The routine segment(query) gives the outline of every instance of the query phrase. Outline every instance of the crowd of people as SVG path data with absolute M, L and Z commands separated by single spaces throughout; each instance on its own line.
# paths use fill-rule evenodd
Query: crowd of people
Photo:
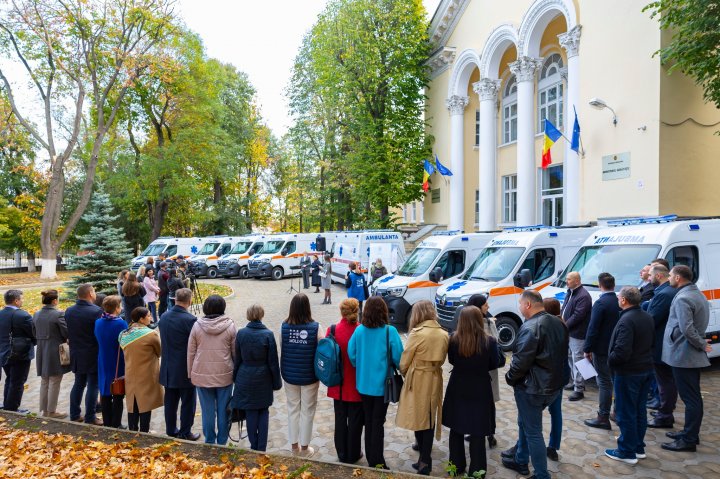
M 354 464 L 365 456 L 369 466 L 386 468 L 384 431 L 389 401 L 388 382 L 396 368 L 404 378 L 395 421 L 397 426 L 414 432 L 418 460 L 412 467 L 425 476 L 432 470 L 432 444 L 441 437 L 441 425 L 449 429 L 449 455 L 457 476 L 483 477 L 487 468 L 486 447 L 496 447 L 496 402 L 500 400 L 498 370 L 506 365 L 485 295 L 474 295 L 460 311 L 456 330 L 451 335 L 440 327 L 433 303 L 422 300 L 413 306 L 406 345 L 394 327 L 388 324 L 388 310 L 383 298 L 352 291 L 339 303 L 340 320 L 326 329 L 313 318 L 307 294 L 295 294 L 279 333 L 280 347 L 264 322 L 264 309 L 256 303 L 247 309 L 247 325 L 238 330 L 222 296 L 210 295 L 202 305 L 203 316 L 196 318 L 190 311 L 194 293 L 187 287 L 176 288 L 156 322 L 147 293 L 164 293 L 154 282 L 154 268 L 145 268 L 141 285 L 134 273 L 121 274 L 117 295 L 101 296 L 88 284 L 78 287 L 76 304 L 60 312 L 56 289 L 42 292 L 43 308 L 32 316 L 23 310 L 23 292 L 9 289 L 4 295 L 6 307 L 0 313 L 0 362 L 6 375 L 3 408 L 18 412 L 33 357 L 41 380 L 39 412 L 46 417 L 67 418 L 56 408 L 63 374 L 74 372 L 69 420 L 122 429 L 123 410 L 127 408 L 127 429 L 149 432 L 152 411 L 164 405 L 166 435 L 196 441 L 201 436 L 192 432 L 198 397 L 201 409 L 202 435 L 206 443 L 227 444 L 232 417 L 245 419 L 251 449 L 263 452 L 267 448 L 270 408 L 277 390 L 284 388 L 287 403 L 289 440 L 293 454 L 306 458 L 315 454 L 311 442 L 319 388 L 315 357 L 320 343 L 329 339 L 338 346 L 343 380 L 327 388 L 333 401 L 335 447 L 339 461 Z M 617 447 L 606 449 L 607 457 L 632 464 L 645 457 L 645 427 L 671 427 L 678 394 L 685 404 L 685 429 L 667 433 L 673 441 L 661 446 L 669 451 L 695 451 L 703 413 L 699 370 L 708 364 L 709 346 L 703 338 L 709 317 L 708 302 L 692 281 L 692 271 L 684 265 L 669 269 L 661 258 L 648 266 L 644 288 L 624 287 L 615 294 L 615 279 L 607 272 L 597 277 L 602 296 L 593 304 L 577 272 L 567 274 L 568 291 L 563 303 L 528 288 L 519 297 L 519 310 L 524 318 L 504 380 L 512 387 L 518 414 L 518 441 L 501 453 L 503 466 L 528 475 L 531 461 L 536 479 L 548 478 L 547 458 L 557 460 L 562 439 L 562 388 L 570 390 L 569 401 L 584 399 L 584 381 L 578 363 L 583 358 L 593 361 L 600 393 L 597 417 L 584 422 L 590 427 L 610 429 L 613 416 L 620 430 Z M 648 424 L 646 410 L 653 379 L 657 382 L 659 401 L 656 417 Z M 551 415 L 550 441 L 546 448 L 541 417 L 547 407 Z M 452 367 L 443 395 L 443 365 L 447 359 Z M 469 441 L 469 464 L 464 444 Z M 160 263 L 160 276 L 168 267 Z

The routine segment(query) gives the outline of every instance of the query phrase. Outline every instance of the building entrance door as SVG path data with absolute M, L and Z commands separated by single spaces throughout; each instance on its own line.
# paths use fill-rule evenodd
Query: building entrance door
M 563 165 L 555 165 L 541 171 L 541 212 L 542 224 L 549 226 L 560 226 L 563 222 Z

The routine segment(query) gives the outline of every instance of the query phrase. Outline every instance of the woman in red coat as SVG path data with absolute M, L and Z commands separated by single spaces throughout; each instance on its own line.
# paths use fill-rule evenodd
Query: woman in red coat
M 364 422 L 364 417 L 361 399 L 360 395 L 356 388 L 356 371 L 348 356 L 348 343 L 358 325 L 359 302 L 353 298 L 348 298 L 341 301 L 340 310 L 342 318 L 338 323 L 327 330 L 326 337 L 330 336 L 334 327 L 334 335 L 342 353 L 343 377 L 341 385 L 328 387 L 328 397 L 334 399 L 335 424 L 334 441 L 339 460 L 345 463 L 354 463 L 363 457 L 361 450 L 361 439 Z

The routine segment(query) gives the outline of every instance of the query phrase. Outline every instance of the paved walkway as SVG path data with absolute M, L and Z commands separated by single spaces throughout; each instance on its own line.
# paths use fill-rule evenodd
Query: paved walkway
M 573 403 L 563 400 L 564 430 L 559 462 L 548 461 L 553 477 L 569 479 L 630 477 L 662 479 L 685 478 L 699 479 L 720 478 L 720 362 L 716 361 L 713 368 L 703 374 L 702 385 L 706 413 L 701 434 L 703 440 L 696 453 L 672 453 L 661 449 L 660 444 L 665 441 L 664 430 L 649 429 L 646 438 L 648 458 L 633 466 L 615 462 L 603 456 L 604 448 L 614 447 L 619 430 L 605 431 L 584 427 L 582 420 L 594 416 L 597 406 L 597 390 L 589 389 L 585 400 Z M 278 335 L 281 323 L 286 316 L 291 296 L 288 292 L 289 280 L 275 282 L 266 280 L 218 280 L 214 282 L 230 284 L 235 290 L 235 296 L 228 301 L 228 311 L 240 328 L 244 325 L 246 307 L 255 302 L 262 304 L 266 311 L 265 324 Z M 490 477 L 515 478 L 517 474 L 502 467 L 500 461 L 500 451 L 512 445 L 517 437 L 517 411 L 514 404 L 511 388 L 501 380 L 501 401 L 498 405 L 497 431 L 498 447 L 488 451 L 488 470 Z M 409 448 L 414 438 L 412 432 L 398 428 L 394 425 L 396 406 L 391 404 L 386 421 L 385 456 L 391 469 L 412 472 L 411 464 L 417 460 L 417 454 Z M 335 462 L 336 456 L 333 444 L 333 428 L 334 420 L 332 402 L 326 395 L 326 388 L 321 385 L 311 445 L 317 450 L 314 459 Z M 289 451 L 287 435 L 287 416 L 284 389 L 275 394 L 275 402 L 272 406 L 268 450 L 282 454 Z M 334 305 L 320 305 L 323 294 L 312 294 L 313 289 L 307 290 L 313 307 L 313 315 L 325 328 L 339 318 L 337 302 L 345 296 L 344 288 L 337 285 L 333 289 Z M 444 428 L 442 439 L 433 446 L 434 476 L 446 476 L 445 463 L 448 457 L 447 430 Z M 33 366 L 22 406 L 37 412 L 39 383 Z M 74 378 L 69 373 L 63 380 L 58 410 L 67 411 L 69 392 Z M 159 433 L 164 433 L 163 408 L 153 411 L 151 429 Z M 676 416 L 676 429 L 683 424 L 683 409 L 681 401 Z M 200 410 L 199 405 L 194 430 L 200 432 Z M 447 363 L 444 368 L 446 381 L 451 367 Z M 546 413 L 545 432 L 549 433 L 549 417 Z M 243 440 L 239 447 L 249 447 L 247 440 Z

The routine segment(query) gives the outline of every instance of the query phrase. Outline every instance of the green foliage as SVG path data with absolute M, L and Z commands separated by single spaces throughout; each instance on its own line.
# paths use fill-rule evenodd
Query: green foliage
M 672 36 L 670 41 L 658 51 L 663 63 L 671 63 L 670 71 L 678 69 L 692 78 L 703 88 L 705 99 L 720 108 L 720 27 L 720 0 L 664 0 L 652 2 L 643 9 L 651 12 L 651 17 L 658 18 L 661 28 L 668 31 Z
M 82 220 L 89 225 L 89 232 L 79 238 L 81 254 L 73 259 L 69 269 L 85 271 L 80 275 L 75 277 L 64 285 L 69 294 L 73 294 L 75 290 L 80 284 L 89 283 L 93 285 L 98 292 L 111 293 L 116 291 L 114 283 L 120 271 L 128 266 L 132 258 L 131 249 L 125 238 L 123 230 L 114 225 L 119 216 L 114 214 L 109 195 L 103 192 L 103 188 L 99 187 L 94 194 L 90 207 Z

